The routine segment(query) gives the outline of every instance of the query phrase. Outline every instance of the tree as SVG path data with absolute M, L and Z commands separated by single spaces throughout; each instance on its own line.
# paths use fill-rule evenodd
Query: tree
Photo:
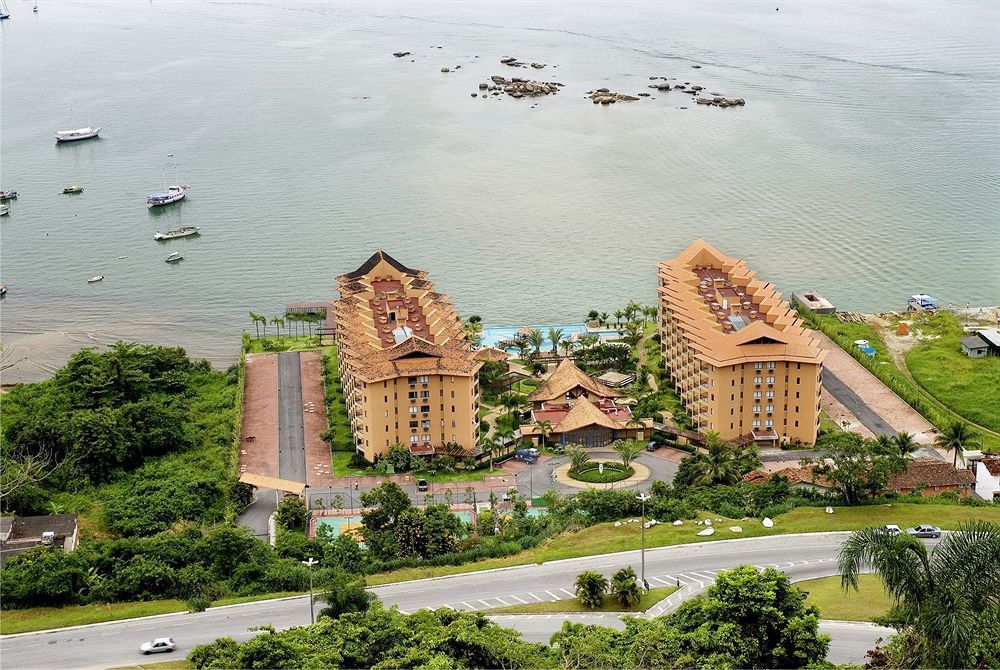
M 76 467 L 94 483 L 98 483 L 108 480 L 115 471 L 119 469 L 126 457 L 128 444 L 119 421 L 119 413 L 107 406 L 96 409 L 88 410 L 79 410 L 72 414 L 69 426 L 69 431 L 72 443 L 70 457 Z
M 950 533 L 930 553 L 921 541 L 907 534 L 891 535 L 876 526 L 854 532 L 841 548 L 838 565 L 844 590 L 858 589 L 858 575 L 871 569 L 880 575 L 885 587 L 897 603 L 893 613 L 903 622 L 904 633 L 911 633 L 916 643 L 907 645 L 912 664 L 904 667 L 935 667 L 946 668 L 983 667 L 973 653 L 978 620 L 984 615 L 994 618 L 1000 613 L 1000 525 L 984 521 L 973 521 L 961 525 L 958 532 Z
M 913 434 L 903 431 L 892 438 L 893 445 L 899 452 L 900 456 L 905 457 L 913 453 L 919 449 L 920 445 L 916 442 Z
M 567 339 L 562 341 L 560 346 L 563 348 L 563 354 L 565 358 L 569 357 L 571 351 L 577 346 L 575 342 L 571 339 Z
M 553 354 L 557 354 L 557 349 L 564 336 L 564 329 L 560 328 L 553 328 L 549 327 L 548 338 L 552 345 L 551 351 Z
M 613 313 L 616 320 L 616 327 L 620 327 L 621 322 L 624 316 L 624 312 L 621 310 L 617 310 Z
M 587 320 L 590 321 L 594 321 L 598 319 L 599 315 L 598 311 L 594 310 L 590 310 L 587 316 Z
M 630 565 L 619 570 L 612 576 L 611 583 L 611 590 L 615 597 L 622 606 L 626 608 L 632 608 L 638 605 L 641 600 L 641 591 L 637 581 L 637 576 L 634 570 Z
M 905 460 L 893 444 L 881 445 L 875 441 L 869 441 L 854 433 L 839 432 L 824 435 L 820 447 L 826 450 L 825 456 L 818 459 L 802 459 L 802 464 L 813 464 L 814 472 L 824 475 L 838 484 L 848 505 L 855 505 L 869 497 L 873 497 L 881 493 L 892 475 L 905 472 L 907 465 Z
M 541 442 L 542 446 L 546 445 L 548 441 L 548 438 L 552 431 L 552 425 L 550 421 L 542 419 L 536 422 L 535 427 L 541 438 Z
M 590 334 L 586 335 L 581 335 L 578 339 L 579 344 L 582 349 L 588 349 L 598 343 L 600 338 L 598 336 Z
M 632 462 L 642 453 L 643 447 L 639 442 L 628 440 L 618 440 L 614 445 L 614 450 L 618 455 L 622 462 L 623 468 L 627 470 Z
M 50 606 L 60 606 L 82 601 L 88 582 L 88 565 L 80 552 L 65 553 L 60 549 L 40 545 L 23 553 L 12 555 L 3 571 L 4 608 Z
M 935 447 L 946 450 L 954 450 L 953 464 L 957 469 L 958 453 L 968 448 L 978 448 L 981 444 L 978 434 L 966 423 L 962 421 L 954 421 L 944 428 L 934 442 Z
M 754 448 L 734 447 L 727 445 L 715 431 L 705 431 L 706 443 L 705 450 L 685 458 L 675 481 L 681 484 L 700 485 L 732 484 L 738 482 L 743 475 L 761 462 Z
M 488 360 L 484 362 L 479 371 L 479 378 L 481 383 L 487 388 L 491 390 L 497 390 L 501 380 L 506 372 L 506 368 L 505 364 L 499 361 Z
M 541 332 L 537 330 L 532 330 L 527 339 L 533 349 L 535 357 L 540 355 L 541 346 L 544 344 L 545 338 Z
M 590 455 L 582 446 L 576 445 L 572 445 L 566 449 L 566 453 L 570 456 L 571 470 L 578 471 L 590 460 Z
M 308 516 L 305 501 L 298 497 L 290 497 L 281 501 L 276 510 L 276 521 L 288 530 L 304 530 Z
M 362 533 L 369 548 L 380 557 L 396 556 L 395 531 L 395 523 L 405 511 L 413 507 L 408 495 L 394 482 L 384 482 L 378 487 L 360 495 L 361 504 L 364 509 L 362 513 Z
M 494 453 L 499 451 L 501 444 L 499 440 L 496 436 L 492 437 L 484 434 L 479 440 L 480 447 L 484 453 L 486 453 L 489 459 L 489 469 L 493 470 L 493 459 Z M 496 432 L 499 432 L 499 427 Z
M 528 350 L 531 348 L 531 344 L 526 339 L 522 338 L 514 339 L 514 345 L 518 352 L 518 359 L 525 360 Z
M 365 612 L 376 599 L 374 595 L 365 590 L 365 583 L 363 579 L 350 575 L 342 569 L 335 569 L 323 587 L 329 590 L 317 596 L 318 599 L 326 602 L 327 606 L 320 611 L 319 617 L 338 618 L 345 613 L 358 612 Z
M 608 591 L 609 581 L 599 572 L 591 570 L 579 574 L 574 584 L 575 591 L 581 602 L 585 607 L 592 609 L 600 608 L 603 604 L 604 594 Z
M 279 339 L 281 338 L 280 326 L 283 324 L 283 320 L 280 318 L 275 316 L 270 319 L 270 323 L 275 326 L 276 333 Z
M 249 315 L 255 327 L 256 333 L 256 337 L 260 338 L 259 323 L 259 315 L 251 311 L 250 310 Z
M 607 324 L 609 318 L 609 314 L 605 312 L 602 312 L 599 317 L 600 325 L 603 325 L 602 326 Z

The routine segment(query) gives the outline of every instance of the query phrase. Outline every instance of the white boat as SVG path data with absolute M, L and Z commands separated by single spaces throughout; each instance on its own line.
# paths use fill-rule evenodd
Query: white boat
M 0 216 L 4 216 L 9 214 L 10 212 L 10 205 L 6 204 L 0 204 Z
M 195 235 L 199 233 L 201 227 L 193 226 L 184 226 L 174 230 L 170 230 L 165 233 L 156 232 L 154 236 L 154 240 L 167 240 Z
M 174 252 L 169 254 L 165 260 L 165 262 L 170 263 L 178 262 L 183 260 L 183 256 L 178 252 Z
M 104 279 L 103 275 L 97 275 L 92 277 L 91 277 L 87 280 L 89 284 L 90 283 L 94 283 L 102 281 Z
M 7 292 L 7 288 L 5 284 L 0 284 L 0 296 L 4 296 Z
M 7 190 L 0 190 L 0 201 L 3 201 L 11 199 L 16 199 L 18 196 L 17 190 L 9 189 Z
M 174 185 L 169 187 L 163 192 L 150 194 L 147 199 L 147 204 L 151 207 L 166 205 L 182 200 L 185 196 L 189 186 L 185 185 Z
M 107 125 L 99 127 L 89 127 L 71 130 L 56 131 L 55 136 L 56 142 L 66 142 L 75 141 L 98 137 L 99 133 Z
M 10 18 L 10 14 L 5 0 L 0 0 L 0 20 L 6 19 Z

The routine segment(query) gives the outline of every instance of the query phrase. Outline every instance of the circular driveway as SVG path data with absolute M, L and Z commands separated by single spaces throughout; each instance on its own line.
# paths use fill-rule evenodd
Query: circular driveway
M 515 475 L 517 486 L 522 495 L 542 495 L 551 487 L 562 493 L 570 494 L 579 492 L 583 488 L 629 489 L 648 492 L 653 482 L 659 480 L 670 484 L 678 468 L 678 463 L 644 451 L 632 464 L 636 469 L 636 475 L 626 480 L 609 484 L 592 485 L 574 481 L 570 485 L 553 476 L 560 466 L 569 466 L 570 458 L 566 455 L 554 457 L 534 465 Z M 593 459 L 610 460 L 617 460 L 618 456 L 615 452 L 604 449 L 587 449 Z M 634 481 L 641 469 L 649 472 L 642 481 Z

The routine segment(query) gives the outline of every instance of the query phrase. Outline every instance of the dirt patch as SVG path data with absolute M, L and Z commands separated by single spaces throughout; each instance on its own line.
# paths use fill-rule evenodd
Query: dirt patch
M 312 488 L 333 486 L 331 455 L 329 445 L 320 436 L 328 427 L 324 400 L 322 351 L 305 351 L 300 354 L 305 456 L 307 485 Z
M 248 473 L 278 477 L 278 407 L 277 354 L 253 354 L 246 357 L 239 458 L 239 474 Z

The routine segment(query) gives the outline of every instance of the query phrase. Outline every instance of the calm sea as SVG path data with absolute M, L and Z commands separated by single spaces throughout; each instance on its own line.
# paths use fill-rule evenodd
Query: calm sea
M 489 325 L 578 321 L 590 308 L 612 311 L 630 299 L 653 300 L 656 264 L 702 235 L 724 251 L 743 258 L 782 290 L 816 289 L 844 309 L 901 309 L 910 293 L 925 292 L 959 305 L 1000 303 L 1000 5 L 995 2 L 854 2 L 422 3 L 67 1 L 6 0 L 13 17 L 0 25 L 1 184 L 22 194 L 0 225 L 0 278 L 10 289 L 2 304 L 4 382 L 42 375 L 76 346 L 129 338 L 179 344 L 220 364 L 233 360 L 249 310 L 278 315 L 287 301 L 331 297 L 336 274 L 353 269 L 379 246 L 409 265 L 427 269 L 462 313 L 479 313 Z M 583 97 L 597 86 L 632 94 L 648 91 L 649 76 L 673 77 L 748 103 L 735 109 L 706 108 L 675 92 L 604 108 Z M 560 95 L 528 100 L 470 97 L 492 73 L 564 82 Z M 148 212 L 144 197 L 162 186 L 167 181 L 192 185 L 187 202 Z M 51 134 L 74 124 L 110 124 L 99 140 L 56 146 Z M 183 225 L 202 226 L 201 238 L 155 243 L 152 233 Z M 511 70 L 497 61 L 507 55 L 548 64 L 544 70 Z M 79 196 L 60 195 L 69 182 L 86 188 Z M 163 261 L 175 249 L 187 257 L 175 267 Z

